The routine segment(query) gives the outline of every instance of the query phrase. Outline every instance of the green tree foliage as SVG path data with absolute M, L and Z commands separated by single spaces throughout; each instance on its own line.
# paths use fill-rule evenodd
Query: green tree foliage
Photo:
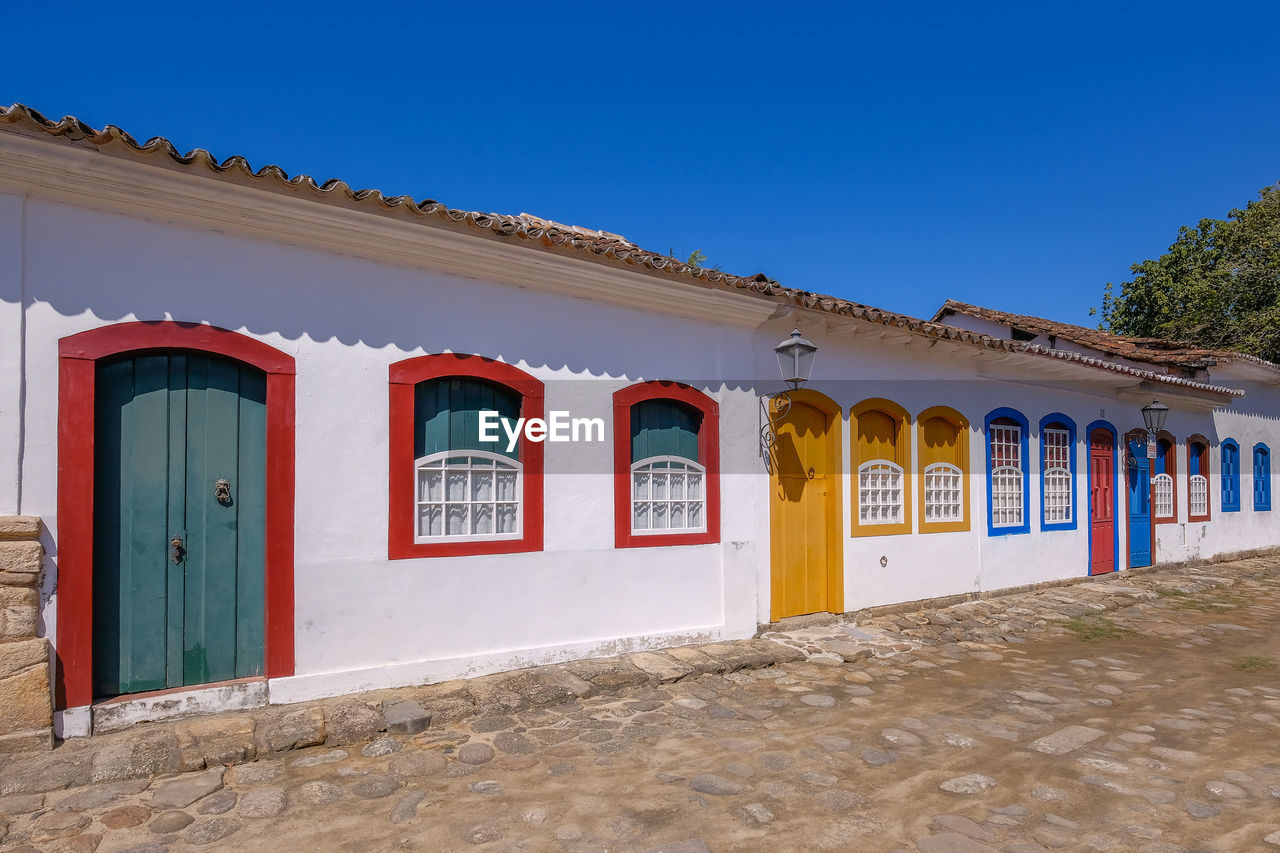
M 1110 282 L 1106 286 L 1101 313 L 1104 329 L 1119 334 L 1167 339 L 1209 348 L 1239 351 L 1280 363 L 1280 183 L 1261 189 L 1259 197 L 1244 209 L 1231 210 L 1228 220 L 1204 219 L 1195 227 L 1181 227 L 1177 240 L 1163 256 L 1131 266 L 1135 278 L 1121 284 L 1118 296 Z

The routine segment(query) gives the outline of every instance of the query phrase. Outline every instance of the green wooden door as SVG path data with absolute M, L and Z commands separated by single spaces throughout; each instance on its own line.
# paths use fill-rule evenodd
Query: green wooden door
M 99 365 L 96 379 L 94 534 L 94 695 L 108 696 L 261 675 L 264 671 L 265 451 L 265 375 L 251 367 L 203 354 L 161 353 L 116 359 Z M 220 495 L 217 481 L 225 479 L 230 486 Z M 175 555 L 173 539 L 182 540 Z

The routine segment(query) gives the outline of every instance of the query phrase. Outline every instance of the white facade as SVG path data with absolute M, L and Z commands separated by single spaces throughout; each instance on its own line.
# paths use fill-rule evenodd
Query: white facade
M 797 325 L 821 348 L 810 387 L 839 403 L 842 415 L 843 610 L 1076 577 L 1088 574 L 1088 424 L 1105 419 L 1122 433 L 1140 423 L 1138 408 L 1155 394 L 1173 406 L 1167 429 L 1179 438 L 1178 523 L 1157 526 L 1156 561 L 1168 562 L 1280 545 L 1280 516 L 1252 511 L 1248 448 L 1260 440 L 1280 449 L 1280 387 L 1257 382 L 1219 382 L 1248 392 L 1225 409 L 1214 395 L 1065 361 L 992 351 L 763 298 L 381 217 L 29 140 L 0 137 L 0 309 L 0 513 L 39 515 L 48 527 L 43 633 L 58 646 L 59 340 L 83 331 L 135 320 L 172 320 L 224 327 L 288 353 L 296 362 L 295 675 L 270 680 L 270 700 L 280 702 L 434 681 L 568 659 L 751 635 L 770 618 L 770 480 L 759 459 L 760 394 L 778 391 L 773 346 Z M 474 353 L 514 365 L 546 383 L 546 408 L 606 421 L 605 442 L 546 445 L 544 547 L 533 553 L 388 559 L 388 368 L 404 358 L 441 352 Z M 719 405 L 720 542 L 618 549 L 614 542 L 613 392 L 644 380 L 679 380 L 705 392 Z M 871 397 L 886 397 L 914 415 L 931 406 L 951 406 L 969 419 L 968 531 L 854 537 L 849 407 Z M 998 407 L 1016 408 L 1028 420 L 1028 533 L 988 536 L 984 416 Z M 1039 422 L 1052 411 L 1069 416 L 1076 428 L 1075 530 L 1040 531 Z M 1184 438 L 1196 432 L 1211 440 L 1210 522 L 1188 524 Z M 1224 514 L 1219 507 L 1217 441 L 1229 435 L 1242 447 L 1241 512 Z M 1124 568 L 1128 533 L 1119 515 L 1117 567 Z M 918 489 L 906 511 L 917 532 Z

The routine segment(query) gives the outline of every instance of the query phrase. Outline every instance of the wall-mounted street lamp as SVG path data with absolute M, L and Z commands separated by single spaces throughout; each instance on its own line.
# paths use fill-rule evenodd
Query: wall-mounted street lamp
M 767 471 L 772 474 L 772 462 L 771 449 L 776 437 L 773 430 L 773 419 L 785 417 L 792 405 L 790 391 L 801 389 L 810 377 L 818 346 L 804 338 L 798 328 L 792 331 L 789 337 L 774 347 L 782 379 L 790 388 L 773 395 L 761 396 L 761 414 L 760 453 Z
M 799 389 L 808 381 L 818 347 L 803 337 L 798 329 L 793 329 L 789 337 L 774 348 L 777 355 L 780 370 L 783 380 L 793 389 Z
M 1162 430 L 1170 410 L 1168 406 L 1162 404 L 1157 400 L 1153 400 L 1151 403 L 1141 409 L 1141 411 L 1146 428 L 1148 432 L 1153 434 Z
M 1156 399 L 1149 404 L 1141 408 L 1141 412 L 1145 426 L 1147 442 L 1147 459 L 1156 459 L 1156 434 L 1163 428 L 1169 412 L 1169 407 L 1161 403 Z M 1135 468 L 1139 462 L 1133 452 L 1127 452 L 1126 461 L 1128 467 Z

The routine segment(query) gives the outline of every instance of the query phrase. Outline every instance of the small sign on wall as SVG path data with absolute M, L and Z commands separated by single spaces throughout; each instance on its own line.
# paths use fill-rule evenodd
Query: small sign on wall
M 1147 456 L 1148 460 L 1155 460 L 1157 457 L 1157 439 L 1153 436 L 1148 436 L 1147 441 Z

